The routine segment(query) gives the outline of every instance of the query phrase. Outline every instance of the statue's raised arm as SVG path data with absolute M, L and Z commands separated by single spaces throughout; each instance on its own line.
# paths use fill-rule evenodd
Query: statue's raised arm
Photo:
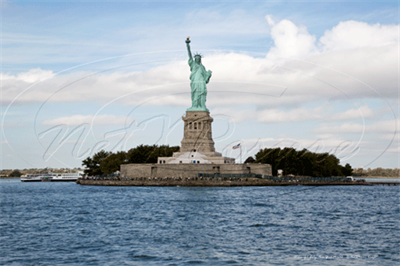
M 190 44 L 190 37 L 187 37 L 186 41 L 188 53 L 189 59 L 192 59 L 193 60 L 191 52 L 189 42 Z
M 191 90 L 192 107 L 188 108 L 187 111 L 204 111 L 209 112 L 205 105 L 207 92 L 206 84 L 208 83 L 211 77 L 212 73 L 209 69 L 207 72 L 205 68 L 202 64 L 201 59 L 202 58 L 201 54 L 196 53 L 193 58 L 189 45 L 190 41 L 189 37 L 187 37 L 186 41 L 188 53 L 189 58 L 188 63 L 189 64 L 191 73 L 190 76 L 191 84 L 190 82 Z

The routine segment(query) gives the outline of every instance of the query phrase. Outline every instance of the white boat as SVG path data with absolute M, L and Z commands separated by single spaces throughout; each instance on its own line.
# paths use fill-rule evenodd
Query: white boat
M 49 172 L 51 173 L 37 174 L 32 174 L 21 176 L 21 182 L 40 182 L 44 181 L 59 182 L 74 182 L 83 176 L 83 172 L 73 173 L 53 173 Z
M 42 177 L 45 177 L 43 176 L 48 174 L 27 174 L 29 175 L 25 175 L 21 176 L 21 182 L 42 182 Z
M 76 173 L 52 173 L 52 176 L 50 180 L 48 181 L 57 182 L 62 182 L 75 181 L 82 177 L 82 173 L 78 173 L 80 172 Z

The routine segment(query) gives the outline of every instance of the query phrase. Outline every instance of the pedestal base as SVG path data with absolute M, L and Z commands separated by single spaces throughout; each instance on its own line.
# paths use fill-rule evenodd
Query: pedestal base
M 180 152 L 199 152 L 204 153 L 215 152 L 214 142 L 212 138 L 212 128 L 211 123 L 213 122 L 213 118 L 210 117 L 209 112 L 203 111 L 187 111 L 186 116 L 182 118 L 184 122 L 184 136 L 181 142 L 181 147 Z
M 158 157 L 158 164 L 231 164 L 235 164 L 235 158 L 223 157 L 222 154 L 215 151 L 214 142 L 212 138 L 212 126 L 213 118 L 211 118 L 208 111 L 187 111 L 186 116 L 182 117 L 184 124 L 184 136 L 181 142 L 180 152 L 174 153 L 172 157 Z
M 189 164 L 187 163 L 194 164 L 235 164 L 235 158 L 223 157 L 221 153 L 215 152 L 206 153 L 194 152 L 175 152 L 172 157 L 158 157 L 158 163 L 161 164 Z

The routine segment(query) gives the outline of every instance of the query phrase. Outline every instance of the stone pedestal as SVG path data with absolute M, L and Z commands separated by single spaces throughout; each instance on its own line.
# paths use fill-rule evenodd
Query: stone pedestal
M 181 142 L 180 152 L 190 152 L 211 153 L 215 152 L 214 142 L 212 138 L 212 126 L 213 118 L 210 117 L 209 112 L 203 111 L 187 111 L 186 116 L 182 118 L 184 122 L 184 136 Z
M 232 164 L 236 163 L 234 158 L 223 157 L 221 153 L 216 152 L 213 139 L 212 138 L 212 125 L 213 119 L 207 111 L 187 111 L 186 116 L 182 117 L 184 124 L 184 135 L 181 144 L 180 152 L 175 152 L 172 157 L 158 157 L 158 164 Z

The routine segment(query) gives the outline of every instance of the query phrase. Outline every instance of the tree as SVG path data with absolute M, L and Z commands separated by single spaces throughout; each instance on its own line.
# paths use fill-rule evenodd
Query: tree
M 92 158 L 89 157 L 84 160 L 83 159 L 82 165 L 85 166 L 86 166 L 84 172 L 86 175 L 91 176 L 101 175 L 104 174 L 101 170 L 100 165 L 102 160 L 106 158 L 110 155 L 111 155 L 111 152 L 107 152 L 103 150 L 102 150 L 92 156 L 94 157 Z
M 349 166 L 351 165 L 347 163 L 342 169 L 342 171 L 343 175 L 348 176 L 352 176 L 353 174 L 353 170 L 351 166 Z
M 121 164 L 126 164 L 128 161 L 127 157 L 127 153 L 123 151 L 121 151 L 114 154 L 112 154 L 105 158 L 100 162 L 100 169 L 103 173 L 104 174 L 111 174 L 119 170 Z
M 179 146 L 175 146 L 169 147 L 168 145 L 164 145 L 160 146 L 155 145 L 149 146 L 151 145 L 140 145 L 135 148 L 129 150 L 128 153 L 128 159 L 127 157 L 129 163 L 157 163 L 157 158 L 160 157 L 168 157 L 172 156 L 173 152 L 178 152 L 179 150 Z
M 255 159 L 251 156 L 247 158 L 244 163 L 246 164 L 247 163 L 254 163 L 255 161 Z
M 268 149 L 261 149 L 255 156 L 255 162 L 270 164 L 272 167 L 272 171 L 273 175 L 277 175 L 277 170 L 282 169 L 285 174 L 292 174 L 296 175 L 320 177 L 325 176 L 334 176 L 351 175 L 352 170 L 350 165 L 348 164 L 344 167 L 340 165 L 340 160 L 331 154 L 325 153 L 320 154 L 311 152 L 305 149 L 298 151 L 293 148 L 274 148 Z
M 10 173 L 9 177 L 20 177 L 22 175 L 20 171 L 16 170 L 15 170 L 11 173 Z
M 133 163 L 157 163 L 157 157 L 168 157 L 172 156 L 173 152 L 179 152 L 179 146 L 174 146 L 170 147 L 167 145 L 158 146 L 156 145 L 140 145 L 135 148 L 130 149 L 128 152 L 121 151 L 116 153 L 101 151 L 93 155 L 93 158 L 89 157 L 82 161 L 82 165 L 86 166 L 84 171 L 86 175 L 93 176 L 107 174 L 111 174 L 115 172 L 120 169 L 120 164 Z

